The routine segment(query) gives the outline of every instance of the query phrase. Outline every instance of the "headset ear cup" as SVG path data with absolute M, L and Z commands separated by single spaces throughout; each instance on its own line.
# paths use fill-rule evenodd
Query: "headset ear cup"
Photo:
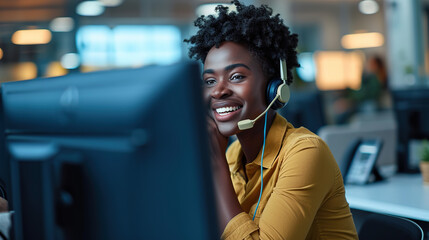
M 283 84 L 279 87 L 278 91 L 280 91 L 280 95 L 278 99 L 283 105 L 283 106 L 287 105 L 290 99 L 290 89 L 288 85 L 287 84 Z
M 273 79 L 268 83 L 267 87 L 267 91 L 266 95 L 267 105 L 271 103 L 271 101 L 275 98 L 277 94 L 277 90 L 280 85 L 283 84 L 283 80 L 279 79 Z M 276 100 L 271 107 L 271 109 L 276 110 L 283 107 L 285 104 L 278 100 Z

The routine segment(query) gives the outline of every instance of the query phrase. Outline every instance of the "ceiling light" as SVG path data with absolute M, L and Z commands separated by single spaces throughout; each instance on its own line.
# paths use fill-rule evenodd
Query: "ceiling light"
M 19 30 L 15 32 L 12 36 L 12 39 L 11 39 L 14 44 L 21 45 L 28 45 L 45 44 L 49 43 L 51 40 L 52 36 L 50 31 L 46 29 L 31 29 L 29 30 Z
M 360 12 L 364 14 L 374 14 L 378 12 L 379 8 L 379 6 L 377 2 L 373 0 L 364 0 L 360 2 L 358 6 Z
M 313 82 L 315 79 L 316 72 L 314 60 L 313 55 L 313 53 L 309 52 L 303 52 L 305 53 L 300 53 L 298 56 L 298 61 L 300 65 L 300 67 L 296 69 L 298 75 L 303 81 L 308 82 Z
M 348 49 L 368 48 L 379 47 L 383 45 L 384 43 L 384 38 L 382 34 L 380 33 L 374 32 L 370 32 L 372 33 L 367 33 L 349 34 L 342 37 L 341 42 L 343 48 Z
M 316 85 L 319 90 L 337 90 L 349 88 L 354 89 L 359 89 L 361 85 L 361 81 L 363 68 L 363 57 L 362 53 L 358 52 L 325 51 L 321 51 L 314 54 L 317 71 L 316 72 Z
M 80 3 L 79 3 L 77 7 L 76 8 L 76 13 L 82 16 L 96 16 L 100 15 L 104 12 L 104 8 L 103 4 L 98 1 L 84 1 Z
M 24 80 L 33 79 L 37 77 L 37 68 L 35 63 L 31 62 L 19 62 L 21 63 L 13 64 L 11 70 L 12 74 L 12 78 L 11 80 L 15 81 Z
M 53 19 L 50 23 L 50 27 L 51 31 L 56 32 L 69 32 L 73 30 L 74 26 L 74 22 L 73 18 L 69 17 L 60 17 Z
M 215 10 L 215 9 L 218 5 L 222 5 L 228 7 L 229 9 L 229 11 L 236 11 L 236 7 L 234 4 L 218 3 L 207 3 L 209 4 L 204 4 L 200 5 L 196 8 L 196 12 L 197 16 L 205 15 L 205 16 L 217 14 Z
M 80 64 L 80 59 L 78 54 L 76 53 L 67 53 L 61 57 L 61 65 L 66 69 L 73 69 L 77 68 Z
M 104 6 L 109 7 L 115 7 L 121 5 L 123 2 L 123 0 L 99 0 L 99 2 L 101 2 Z

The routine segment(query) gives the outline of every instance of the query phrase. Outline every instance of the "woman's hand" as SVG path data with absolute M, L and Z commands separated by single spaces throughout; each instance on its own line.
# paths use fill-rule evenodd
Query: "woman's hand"
M 220 133 L 218 129 L 217 125 L 214 120 L 210 117 L 207 117 L 208 127 L 208 131 L 211 148 L 212 158 L 213 161 L 226 161 L 225 153 L 228 145 L 228 137 L 225 136 Z
M 0 212 L 7 212 L 8 210 L 8 201 L 3 198 L 0 197 Z

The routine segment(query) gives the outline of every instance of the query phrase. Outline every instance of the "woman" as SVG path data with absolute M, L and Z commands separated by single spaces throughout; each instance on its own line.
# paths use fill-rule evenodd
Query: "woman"
M 209 107 L 209 128 L 211 139 L 213 171 L 219 219 L 223 239 L 358 239 L 348 204 L 345 198 L 345 192 L 340 171 L 326 144 L 317 136 L 304 128 L 295 128 L 272 109 L 269 109 L 264 118 L 258 119 L 252 129 L 240 130 L 237 125 L 239 121 L 246 119 L 254 119 L 266 109 L 270 102 L 266 98 L 266 90 L 270 80 L 280 77 L 279 59 L 285 59 L 287 63 L 287 76 L 285 80 L 289 85 L 292 81 L 291 69 L 298 66 L 296 54 L 297 34 L 291 34 L 278 15 L 272 17 L 272 10 L 266 6 L 256 7 L 252 5 L 246 6 L 235 0 L 237 12 L 229 12 L 227 7 L 217 6 L 218 16 L 199 17 L 194 23 L 199 29 L 198 34 L 185 41 L 193 44 L 188 55 L 204 62 L 203 78 L 205 99 Z M 228 149 L 225 156 L 228 138 L 234 134 L 238 138 Z

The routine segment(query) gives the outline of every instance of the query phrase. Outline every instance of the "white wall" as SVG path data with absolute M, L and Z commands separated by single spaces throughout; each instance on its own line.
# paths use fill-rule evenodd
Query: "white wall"
M 390 69 L 389 73 L 390 79 L 389 78 L 390 87 L 395 89 L 422 85 L 425 73 L 424 64 L 424 53 L 422 21 L 422 9 L 420 0 L 411 0 L 407 1 L 397 0 L 385 0 L 386 8 L 385 8 L 389 42 L 388 47 L 388 52 Z
M 341 43 L 341 37 L 346 34 L 354 33 L 359 31 L 378 32 L 385 34 L 385 23 L 383 9 L 383 4 L 380 4 L 380 10 L 378 13 L 370 15 L 364 15 L 358 11 L 358 1 L 325 3 L 301 3 L 298 1 L 293 1 L 291 5 L 292 21 L 292 25 L 313 24 L 320 26 L 321 32 L 320 40 L 321 42 L 322 50 L 343 50 Z M 366 49 L 362 50 L 368 54 L 378 53 L 384 56 L 386 52 L 385 46 L 376 48 Z

